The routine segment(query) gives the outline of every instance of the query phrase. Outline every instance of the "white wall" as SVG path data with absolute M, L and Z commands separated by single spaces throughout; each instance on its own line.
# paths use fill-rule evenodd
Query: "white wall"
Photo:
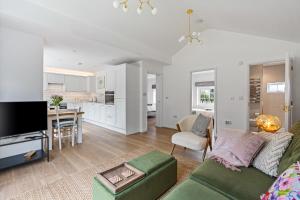
M 43 41 L 41 37 L 11 29 L 1 27 L 0 30 L 0 101 L 19 101 L 42 100 L 43 98 Z
M 171 127 L 175 127 L 176 122 L 182 117 L 190 113 L 190 78 L 192 71 L 215 68 L 217 71 L 217 113 L 218 117 L 217 122 L 217 128 L 237 128 L 246 130 L 248 127 L 247 121 L 248 117 L 248 88 L 249 64 L 253 64 L 273 60 L 284 59 L 287 52 L 294 57 L 294 75 L 300 74 L 300 45 L 295 43 L 254 36 L 223 31 L 209 30 L 202 33 L 203 45 L 187 45 L 173 57 L 173 65 L 164 67 L 164 126 Z M 296 85 L 300 85 L 300 79 L 294 78 L 294 100 L 296 112 L 294 114 L 294 119 L 300 119 L 300 108 L 298 102 L 300 102 L 300 93 Z M 232 120 L 232 125 L 226 126 L 224 120 Z
M 0 27 L 0 101 L 20 101 L 43 100 L 43 42 L 42 38 L 29 34 L 11 29 Z M 34 141 L 32 142 L 24 143 L 1 147 L 0 152 L 0 158 L 2 158 L 35 150 L 40 148 L 40 141 Z

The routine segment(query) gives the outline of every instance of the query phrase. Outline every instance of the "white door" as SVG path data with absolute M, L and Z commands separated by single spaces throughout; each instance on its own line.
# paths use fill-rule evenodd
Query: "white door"
M 289 130 L 290 126 L 291 128 L 292 120 L 292 103 L 293 105 L 292 98 L 292 92 L 291 88 L 292 88 L 291 76 L 293 68 L 292 64 L 292 60 L 287 53 L 285 61 L 285 103 L 284 107 L 285 117 L 285 122 L 284 126 L 286 130 Z

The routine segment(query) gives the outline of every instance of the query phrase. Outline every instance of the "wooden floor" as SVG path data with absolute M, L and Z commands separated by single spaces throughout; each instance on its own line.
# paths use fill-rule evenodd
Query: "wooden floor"
M 171 129 L 155 127 L 155 118 L 153 118 L 148 120 L 148 131 L 144 133 L 140 133 L 128 136 L 123 135 L 88 123 L 84 123 L 83 128 L 83 144 L 77 145 L 75 147 L 71 147 L 69 140 L 66 138 L 64 142 L 62 151 L 58 150 L 57 141 L 54 141 L 54 149 L 51 153 L 50 162 L 45 161 L 41 161 L 13 168 L 0 172 L 0 199 L 2 200 L 9 199 L 19 194 L 39 188 L 45 185 L 48 185 L 67 176 L 73 175 L 81 171 L 90 167 L 96 167 L 104 164 L 111 159 L 118 159 L 133 152 L 144 152 L 156 149 L 166 153 L 170 152 L 172 148 L 171 137 L 176 131 Z M 179 160 L 179 164 L 188 161 L 191 165 L 182 165 L 178 173 L 180 174 L 185 168 L 191 168 L 190 171 L 198 165 L 202 156 L 200 152 L 195 152 L 178 147 L 174 152 L 175 157 Z

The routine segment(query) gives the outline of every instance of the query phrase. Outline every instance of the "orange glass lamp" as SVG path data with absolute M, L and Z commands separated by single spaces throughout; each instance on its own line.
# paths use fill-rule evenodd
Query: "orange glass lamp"
M 276 132 L 281 128 L 281 123 L 280 119 L 276 116 L 272 115 L 261 115 L 256 118 L 256 123 L 258 127 L 267 132 L 275 133 Z

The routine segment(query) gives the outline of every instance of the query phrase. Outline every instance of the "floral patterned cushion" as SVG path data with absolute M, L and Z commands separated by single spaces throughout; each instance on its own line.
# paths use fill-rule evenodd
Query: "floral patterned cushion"
M 261 196 L 261 200 L 300 200 L 300 163 L 298 162 L 292 165 L 281 174 L 273 184 L 267 193 Z

